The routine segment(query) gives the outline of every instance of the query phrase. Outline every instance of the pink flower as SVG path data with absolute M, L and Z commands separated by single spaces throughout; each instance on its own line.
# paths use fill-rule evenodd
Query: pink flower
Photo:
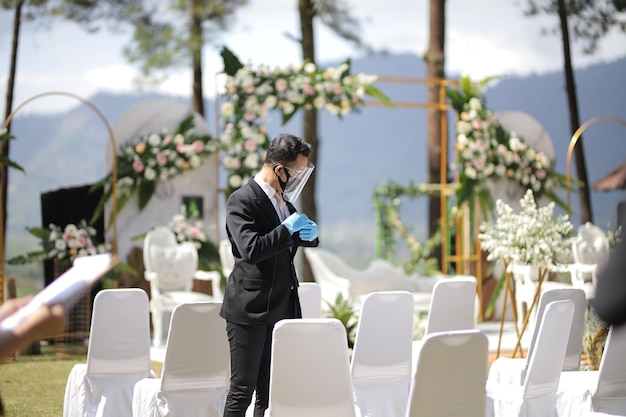
M 162 142 L 164 145 L 169 144 L 172 140 L 173 139 L 172 135 L 169 135 L 169 134 L 165 136 Z
M 341 93 L 341 85 L 337 83 L 333 85 L 333 93 L 338 95 L 339 94 Z
M 476 129 L 480 129 L 482 126 L 482 121 L 479 119 L 473 119 L 471 122 L 471 124 L 472 128 Z
M 167 157 L 162 153 L 158 153 L 156 156 L 157 163 L 161 166 L 163 166 L 165 165 L 167 161 Z
M 178 144 L 176 147 L 177 152 L 181 154 L 184 154 L 186 152 L 187 148 L 185 144 Z
M 257 147 L 256 143 L 252 140 L 249 139 L 244 142 L 244 147 L 247 152 L 252 152 L 256 150 L 257 148 Z
M 303 87 L 303 93 L 307 95 L 313 95 L 315 94 L 315 90 L 314 87 L 309 84 L 308 84 Z
M 195 140 L 192 144 L 194 151 L 198 153 L 203 151 L 204 149 L 204 144 L 199 140 Z
M 133 170 L 138 173 L 143 172 L 144 168 L 144 166 L 143 162 L 139 160 L 134 160 L 132 166 Z
M 542 169 L 538 169 L 535 173 L 536 177 L 540 180 L 543 180 L 546 176 L 546 171 Z

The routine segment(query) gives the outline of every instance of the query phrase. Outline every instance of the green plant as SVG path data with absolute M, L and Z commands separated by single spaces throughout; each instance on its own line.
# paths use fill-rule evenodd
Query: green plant
M 329 317 L 338 319 L 344 326 L 346 330 L 347 340 L 349 348 L 353 348 L 356 334 L 356 330 L 358 323 L 358 315 L 351 301 L 343 296 L 342 293 L 338 293 L 335 299 L 334 303 L 326 302 L 326 303 L 329 308 Z

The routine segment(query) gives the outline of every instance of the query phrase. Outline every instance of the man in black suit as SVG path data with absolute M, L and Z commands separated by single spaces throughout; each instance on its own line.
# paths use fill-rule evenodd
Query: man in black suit
M 318 229 L 316 223 L 297 211 L 293 205 L 314 167 L 307 159 L 312 148 L 300 138 L 289 134 L 282 134 L 273 140 L 267 150 L 263 167 L 258 174 L 228 198 L 226 213 L 226 231 L 232 246 L 235 263 L 226 285 L 221 315 L 227 322 L 226 328 L 230 345 L 231 371 L 230 387 L 225 406 L 224 417 L 244 417 L 256 390 L 254 417 L 262 417 L 268 405 L 271 342 L 274 325 L 281 319 L 302 317 L 297 289 L 298 281 L 293 261 L 298 246 L 318 246 Z

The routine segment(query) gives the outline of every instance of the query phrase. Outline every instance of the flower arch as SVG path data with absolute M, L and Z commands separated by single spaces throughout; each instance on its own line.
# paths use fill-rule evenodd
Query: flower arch
M 458 116 L 456 123 L 456 157 L 451 167 L 459 172 L 459 187 L 456 193 L 456 205 L 460 206 L 465 202 L 469 203 L 470 209 L 474 206 L 473 202 L 477 199 L 485 218 L 489 218 L 488 213 L 493 211 L 495 204 L 491 195 L 490 182 L 506 180 L 517 182 L 522 189 L 530 189 L 536 201 L 543 196 L 547 196 L 563 209 L 566 205 L 556 193 L 557 189 L 565 189 L 566 176 L 555 171 L 555 162 L 547 157 L 544 153 L 536 151 L 514 132 L 510 132 L 503 128 L 496 117 L 487 107 L 483 92 L 486 84 L 495 77 L 490 77 L 474 84 L 467 75 L 460 78 L 460 89 L 447 88 L 446 93 Z
M 341 117 L 358 110 L 363 103 L 363 96 L 368 95 L 391 106 L 391 101 L 372 84 L 378 78 L 374 75 L 358 74 L 354 75 L 350 74 L 350 61 L 346 60 L 337 67 L 322 69 L 310 62 L 283 68 L 271 68 L 262 64 L 255 68 L 244 66 L 233 53 L 224 47 L 222 53 L 226 75 L 224 101 L 221 107 L 222 127 L 221 144 L 224 154 L 222 164 L 227 172 L 228 179 L 225 192 L 227 197 L 234 191 L 247 182 L 263 165 L 263 154 L 270 142 L 265 123 L 268 113 L 273 110 L 279 110 L 282 117 L 282 125 L 286 124 L 300 108 L 325 110 L 331 114 Z

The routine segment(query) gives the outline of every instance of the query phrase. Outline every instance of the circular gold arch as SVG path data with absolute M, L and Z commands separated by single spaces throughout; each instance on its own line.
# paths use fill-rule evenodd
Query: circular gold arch
M 567 153 L 566 170 L 567 201 L 568 216 L 572 217 L 571 200 L 571 157 L 574 149 L 579 139 L 584 131 L 591 126 L 600 122 L 611 121 L 622 125 L 626 127 L 626 121 L 613 116 L 599 116 L 591 119 L 582 124 L 573 134 L 569 144 Z
M 91 102 L 73 93 L 58 91 L 51 91 L 38 94 L 31 97 L 23 102 L 12 111 L 6 119 L 2 127 L 6 129 L 17 112 L 31 102 L 37 99 L 48 96 L 57 95 L 73 98 L 88 106 L 98 115 L 105 125 L 109 135 L 109 140 L 111 145 L 113 158 L 112 167 L 112 183 L 111 187 L 112 197 L 112 239 L 111 246 L 113 255 L 117 257 L 117 200 L 116 195 L 117 173 L 116 143 L 112 128 L 101 111 Z M 4 216 L 4 205 L 0 204 L 0 302 L 4 302 L 4 257 L 5 249 L 4 232 L 5 225 L 3 220 Z M 7 198 L 0 189 L 0 203 Z

